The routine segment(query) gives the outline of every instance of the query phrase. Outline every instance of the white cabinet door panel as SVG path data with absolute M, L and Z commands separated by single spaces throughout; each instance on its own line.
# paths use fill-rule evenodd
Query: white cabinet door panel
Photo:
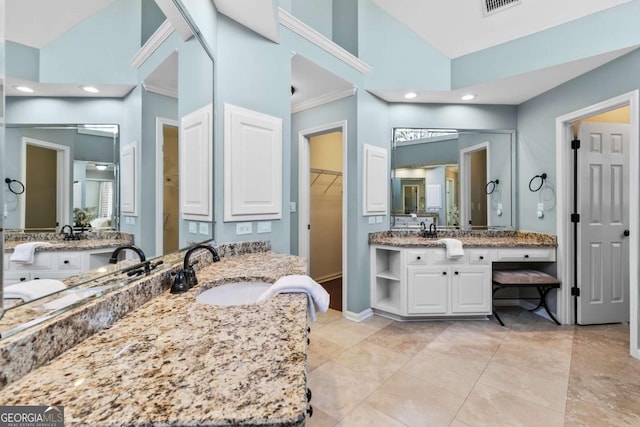
M 120 194 L 121 200 L 121 213 L 127 216 L 137 216 L 137 198 L 138 190 L 137 165 L 136 146 L 135 143 L 126 146 L 121 149 L 120 163 L 121 175 L 121 180 L 120 184 L 121 190 Z
M 461 266 L 452 268 L 451 280 L 452 302 L 451 312 L 463 314 L 473 313 L 478 314 L 491 314 L 492 293 L 491 280 L 491 270 L 489 266 L 485 267 L 475 267 Z
M 435 267 L 407 267 L 408 284 L 408 314 L 446 314 L 448 311 L 448 285 L 449 281 L 446 269 Z
M 363 215 L 386 215 L 387 211 L 389 181 L 388 168 L 388 157 L 387 150 L 383 148 L 364 144 L 363 173 Z

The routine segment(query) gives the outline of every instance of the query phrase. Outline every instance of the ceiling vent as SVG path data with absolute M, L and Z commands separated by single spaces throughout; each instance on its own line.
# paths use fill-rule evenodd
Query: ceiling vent
M 505 10 L 510 7 L 518 5 L 522 3 L 522 0 L 482 0 L 483 10 L 485 16 L 491 15 L 491 14 Z

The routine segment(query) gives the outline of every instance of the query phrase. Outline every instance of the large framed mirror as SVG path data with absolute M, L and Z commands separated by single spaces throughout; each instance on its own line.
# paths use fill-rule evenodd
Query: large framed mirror
M 1 87 L 6 90 L 2 105 L 7 139 L 0 139 L 2 177 L 25 182 L 25 194 L 2 192 L 4 243 L 8 233 L 32 233 L 40 239 L 42 230 L 59 234 L 62 226 L 81 223 L 91 230 L 126 234 L 144 251 L 147 260 L 177 252 L 188 246 L 213 239 L 213 222 L 194 228 L 182 217 L 179 207 L 180 168 L 178 160 L 180 141 L 180 122 L 183 117 L 213 104 L 214 58 L 195 23 L 180 0 L 85 0 L 78 2 L 55 0 L 34 0 L 30 2 L 6 2 L 6 39 L 2 55 L 6 65 L 5 82 Z M 42 172 L 37 155 L 32 166 L 25 153 L 32 148 L 52 150 L 57 172 L 42 181 L 48 184 L 46 189 L 27 175 L 32 170 Z M 123 173 L 122 157 L 125 147 L 135 147 L 135 160 L 127 165 L 133 168 Z M 136 206 L 128 211 L 122 207 L 123 188 Z M 76 286 L 84 285 L 83 280 L 66 279 L 63 270 L 54 277 Z M 19 317 L 28 323 L 27 306 Z M 89 263 L 91 268 L 99 267 L 98 261 Z M 22 306 L 18 304 L 10 310 L 20 310 Z M 3 288 L 7 279 L 5 274 L 2 278 Z M 103 256 L 94 258 L 107 263 Z M 7 273 L 5 265 L 0 272 Z
M 428 227 L 431 223 L 442 229 L 463 229 L 516 228 L 516 201 L 514 180 L 515 150 L 515 131 L 507 130 L 433 129 L 419 128 L 393 128 L 391 195 L 391 228 L 398 229 L 421 228 L 423 223 Z

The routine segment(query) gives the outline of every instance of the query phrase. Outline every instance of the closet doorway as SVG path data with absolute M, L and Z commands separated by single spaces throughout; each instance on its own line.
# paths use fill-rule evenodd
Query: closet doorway
M 300 255 L 308 258 L 309 275 L 324 287 L 330 295 L 330 308 L 340 311 L 347 305 L 343 298 L 347 284 L 345 271 L 346 243 L 346 204 L 344 198 L 345 173 L 344 152 L 345 146 L 345 125 L 329 126 L 320 130 L 301 132 L 300 137 L 300 223 L 299 248 Z
M 156 252 L 158 256 L 174 252 L 179 249 L 179 129 L 177 121 L 161 118 L 156 118 L 156 148 L 157 152 L 156 173 Z

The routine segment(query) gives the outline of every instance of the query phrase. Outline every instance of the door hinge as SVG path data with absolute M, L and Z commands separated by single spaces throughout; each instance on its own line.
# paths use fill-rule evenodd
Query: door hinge
M 579 223 L 580 221 L 580 214 L 574 213 L 572 214 L 571 215 L 571 222 L 574 223 Z
M 575 296 L 579 297 L 580 295 L 580 288 L 576 287 L 572 287 L 571 290 L 571 296 Z
M 581 143 L 580 145 L 580 140 L 572 140 L 571 143 L 571 149 L 576 150 L 576 149 L 580 149 Z

